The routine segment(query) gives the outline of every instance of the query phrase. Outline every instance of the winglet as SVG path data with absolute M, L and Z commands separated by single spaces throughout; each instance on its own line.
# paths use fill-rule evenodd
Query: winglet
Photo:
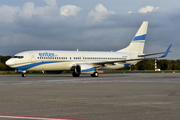
M 171 44 L 163 55 L 160 57 L 158 58 L 163 58 L 167 56 L 169 52 L 172 45 L 173 44 Z

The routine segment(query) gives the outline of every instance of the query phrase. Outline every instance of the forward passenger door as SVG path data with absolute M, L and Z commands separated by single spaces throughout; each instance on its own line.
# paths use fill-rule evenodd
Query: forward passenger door
M 34 53 L 30 53 L 31 59 L 31 63 L 35 63 L 36 61 L 36 59 Z

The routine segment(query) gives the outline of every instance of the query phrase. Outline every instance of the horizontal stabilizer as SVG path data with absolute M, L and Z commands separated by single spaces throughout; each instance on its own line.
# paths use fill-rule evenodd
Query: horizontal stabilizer
M 166 52 L 158 52 L 158 53 L 146 54 L 142 55 L 138 55 L 138 57 L 142 57 L 155 55 L 160 54 L 164 54 Z M 171 52 L 173 51 L 168 51 Z
M 171 44 L 163 55 L 160 57 L 158 58 L 163 58 L 167 56 L 169 52 L 172 45 L 173 44 Z

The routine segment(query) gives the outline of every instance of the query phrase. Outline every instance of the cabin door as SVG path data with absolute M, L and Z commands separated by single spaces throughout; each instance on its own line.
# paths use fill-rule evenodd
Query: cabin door
M 83 56 L 81 56 L 81 62 L 84 62 L 85 57 Z
M 31 58 L 31 62 L 34 63 L 35 63 L 36 59 L 35 61 L 35 57 L 34 53 L 30 53 Z

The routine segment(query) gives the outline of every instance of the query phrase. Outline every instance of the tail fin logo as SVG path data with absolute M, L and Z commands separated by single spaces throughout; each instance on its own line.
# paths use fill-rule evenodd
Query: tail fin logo
M 135 36 L 133 40 L 134 41 L 145 40 L 146 36 L 146 34 L 139 36 Z

